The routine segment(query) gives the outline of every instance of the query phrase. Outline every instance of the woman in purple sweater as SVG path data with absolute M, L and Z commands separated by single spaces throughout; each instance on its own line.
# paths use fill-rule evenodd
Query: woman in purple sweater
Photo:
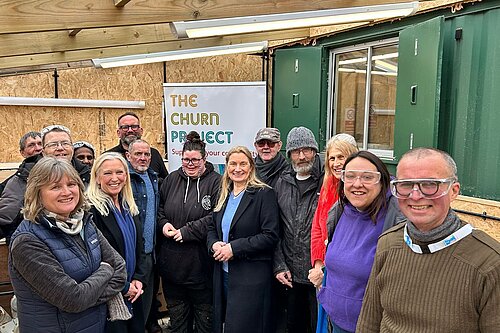
M 350 156 L 345 162 L 339 186 L 339 200 L 329 212 L 327 224 L 330 242 L 327 249 L 325 260 L 327 275 L 326 283 L 321 287 L 321 278 L 311 278 L 311 282 L 319 288 L 318 299 L 328 315 L 330 324 L 334 333 L 354 332 L 361 307 L 366 286 L 373 263 L 378 237 L 383 231 L 396 224 L 399 219 L 399 209 L 397 205 L 397 201 L 393 198 L 389 188 L 390 176 L 386 167 L 380 159 L 368 151 L 360 151 Z

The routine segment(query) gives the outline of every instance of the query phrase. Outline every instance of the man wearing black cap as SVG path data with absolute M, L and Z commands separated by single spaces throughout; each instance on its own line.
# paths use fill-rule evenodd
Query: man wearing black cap
M 257 176 L 261 180 L 270 186 L 274 188 L 278 179 L 281 174 L 289 165 L 283 155 L 279 153 L 282 146 L 282 142 L 280 136 L 280 131 L 276 128 L 261 128 L 256 135 L 254 145 L 257 151 L 258 155 L 255 159 Z
M 281 224 L 281 239 L 275 252 L 274 261 L 274 273 L 277 280 L 287 288 L 287 325 L 289 333 L 312 333 L 316 331 L 317 304 L 315 288 L 308 279 L 308 271 L 310 264 L 310 244 L 312 221 L 316 208 L 323 177 L 322 167 L 318 152 L 318 145 L 311 130 L 304 127 L 295 127 L 289 133 L 287 138 L 286 149 L 287 156 L 291 158 L 291 168 L 286 169 L 281 175 L 276 184 L 276 191 L 280 210 Z

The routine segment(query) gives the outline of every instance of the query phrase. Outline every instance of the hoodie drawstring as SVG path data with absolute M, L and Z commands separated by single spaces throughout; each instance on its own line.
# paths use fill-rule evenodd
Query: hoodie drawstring
M 187 199 L 188 192 L 189 188 L 190 181 L 190 177 L 187 177 L 186 189 L 185 190 L 184 203 L 186 203 Z M 198 177 L 197 180 L 197 187 L 196 185 L 197 191 L 197 201 L 199 204 L 200 200 L 200 188 L 199 190 L 200 177 Z

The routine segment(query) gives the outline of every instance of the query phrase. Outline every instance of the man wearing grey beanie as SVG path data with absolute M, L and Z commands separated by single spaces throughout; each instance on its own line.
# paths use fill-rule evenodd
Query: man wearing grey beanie
M 274 255 L 274 273 L 277 280 L 287 288 L 287 322 L 288 332 L 314 333 L 316 329 L 317 306 L 315 288 L 308 280 L 308 271 L 310 264 L 310 243 L 312 222 L 316 207 L 323 178 L 322 167 L 318 152 L 318 144 L 311 130 L 304 127 L 295 127 L 288 133 L 286 145 L 286 153 L 291 161 L 291 166 L 283 172 L 277 182 L 275 189 L 278 198 L 281 220 L 281 238 Z

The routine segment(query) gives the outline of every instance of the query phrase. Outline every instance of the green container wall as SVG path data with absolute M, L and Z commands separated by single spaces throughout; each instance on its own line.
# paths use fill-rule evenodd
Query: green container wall
M 500 8 L 458 17 L 445 21 L 444 36 L 443 81 L 441 95 L 441 117 L 438 143 L 452 155 L 457 164 L 462 194 L 489 199 L 500 200 L 500 40 Z M 455 40 L 456 29 L 462 29 L 462 39 Z
M 318 40 L 316 47 L 294 47 L 275 50 L 277 56 L 274 63 L 275 73 L 273 84 L 273 124 L 285 133 L 293 126 L 302 125 L 310 127 L 317 136 L 326 128 L 328 79 L 324 74 L 324 64 L 328 63 L 329 50 L 335 48 L 395 37 L 404 28 L 441 16 L 446 17 L 442 29 L 443 39 L 441 85 L 436 87 L 440 94 L 440 106 L 438 112 L 438 129 L 432 141 L 437 143 L 437 147 L 450 153 L 457 163 L 462 194 L 487 199 L 500 200 L 500 129 L 500 55 L 500 0 L 465 4 L 462 11 L 452 14 L 449 8 L 367 28 L 354 30 Z M 278 72 L 296 57 L 301 55 L 308 60 L 311 71 L 306 79 L 295 77 L 291 74 L 281 77 Z M 296 91 L 303 91 L 307 96 L 308 106 L 298 114 L 291 110 L 291 94 Z M 408 145 L 404 142 L 395 142 L 395 152 L 404 150 L 400 145 Z M 455 30 L 462 28 L 462 39 L 455 40 Z M 390 172 L 395 172 L 395 162 L 386 162 Z M 420 94 L 419 99 L 426 98 Z M 315 50 L 308 53 L 307 49 Z

